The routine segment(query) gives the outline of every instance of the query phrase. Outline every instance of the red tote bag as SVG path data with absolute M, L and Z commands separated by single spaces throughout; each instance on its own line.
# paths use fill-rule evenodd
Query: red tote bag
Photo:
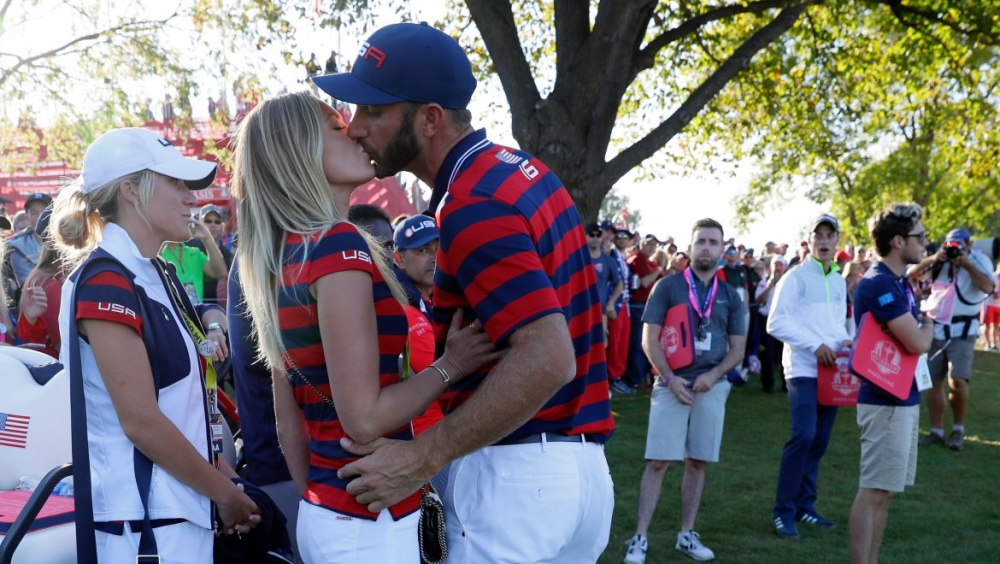
M 690 313 L 687 304 L 679 304 L 670 308 L 667 312 L 659 338 L 660 344 L 664 352 L 668 365 L 672 371 L 680 370 L 694 363 L 695 356 L 693 326 Z
M 900 400 L 908 399 L 914 379 L 919 356 L 907 352 L 899 341 L 883 331 L 882 326 L 867 313 L 862 316 L 858 330 L 858 336 L 851 358 L 851 368 L 852 372 Z

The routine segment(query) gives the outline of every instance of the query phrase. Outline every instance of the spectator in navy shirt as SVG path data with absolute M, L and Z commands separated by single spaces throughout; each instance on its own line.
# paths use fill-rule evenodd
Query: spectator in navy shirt
M 863 379 L 858 395 L 857 418 L 861 433 L 861 454 L 859 488 L 850 513 L 850 551 L 853 564 L 877 564 L 890 500 L 906 486 L 914 483 L 916 473 L 920 395 L 915 378 L 906 400 L 900 400 Z M 920 262 L 927 241 L 926 230 L 921 221 L 923 209 L 917 204 L 893 204 L 879 212 L 869 223 L 872 242 L 881 259 L 867 272 L 858 285 L 854 314 L 860 330 L 861 316 L 870 313 L 869 323 L 877 323 L 894 336 L 909 354 L 924 354 L 931 348 L 934 326 L 925 316 L 921 316 L 905 273 L 907 266 Z M 872 351 L 860 350 L 855 343 L 855 354 L 869 354 Z

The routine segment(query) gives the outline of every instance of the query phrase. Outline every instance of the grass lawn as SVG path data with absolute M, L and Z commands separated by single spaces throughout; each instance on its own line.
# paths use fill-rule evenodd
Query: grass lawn
M 784 393 L 764 394 L 753 379 L 747 386 L 733 390 L 729 398 L 720 463 L 710 465 L 696 529 L 718 560 L 743 563 L 849 563 L 848 519 L 858 480 L 859 438 L 854 409 L 841 409 L 820 472 L 818 510 L 839 525 L 830 531 L 799 524 L 800 539 L 783 541 L 774 534 L 771 514 L 781 453 L 788 434 L 788 410 Z M 892 501 L 880 556 L 883 563 L 1000 563 L 1000 354 L 976 352 L 964 452 L 955 452 L 939 446 L 920 449 L 916 483 Z M 612 399 L 617 429 L 606 449 L 615 485 L 616 504 L 609 546 L 599 563 L 621 563 L 627 541 L 634 533 L 639 483 L 644 467 L 644 450 L 649 404 L 649 393 Z M 671 467 L 665 476 L 662 495 L 650 529 L 647 563 L 692 561 L 673 549 L 680 520 L 679 493 L 683 464 Z M 921 433 L 930 430 L 925 405 L 922 409 Z M 944 432 L 950 432 L 950 409 Z

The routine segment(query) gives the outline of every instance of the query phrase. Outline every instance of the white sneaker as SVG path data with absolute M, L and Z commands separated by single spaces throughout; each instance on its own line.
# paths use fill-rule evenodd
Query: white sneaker
M 698 561 L 709 561 L 714 559 L 714 552 L 702 544 L 698 533 L 692 530 L 686 533 L 678 533 L 675 549 Z
M 640 535 L 636 535 L 629 539 L 626 543 L 628 547 L 624 560 L 625 564 L 645 564 L 648 543 L 648 539 L 644 538 Z

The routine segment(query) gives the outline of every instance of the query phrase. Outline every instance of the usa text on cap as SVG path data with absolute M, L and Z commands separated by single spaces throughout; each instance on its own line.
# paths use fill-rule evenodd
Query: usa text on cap
M 434 219 L 426 215 L 419 214 L 410 217 L 398 225 L 393 235 L 393 243 L 396 250 L 402 250 L 417 249 L 433 241 L 439 239 L 439 232 L 436 226 Z
M 464 51 L 452 37 L 426 24 L 401 23 L 387 26 L 376 31 L 362 45 L 351 72 L 314 77 L 312 82 L 332 97 L 350 103 L 375 106 L 408 101 L 423 103 L 436 103 L 445 108 L 456 109 L 466 108 L 476 87 L 476 80 L 472 73 L 471 65 Z
M 163 175 L 180 180 L 191 190 L 201 190 L 211 185 L 216 173 L 216 164 L 206 161 L 186 158 L 166 139 L 154 132 L 143 128 L 123 128 L 108 131 L 93 142 L 86 151 L 81 176 L 83 193 L 89 193 L 104 185 L 121 177 L 148 169 Z

